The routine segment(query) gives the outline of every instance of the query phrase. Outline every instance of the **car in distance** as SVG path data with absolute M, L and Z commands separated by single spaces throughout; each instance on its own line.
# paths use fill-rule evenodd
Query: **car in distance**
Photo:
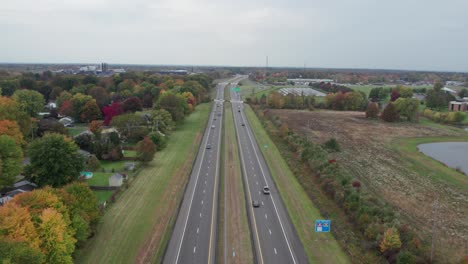
M 211 149 L 211 144 L 207 144 L 206 149 Z
M 238 110 L 239 113 L 242 111 Z
M 263 189 L 263 193 L 266 194 L 270 194 L 270 190 L 268 186 L 264 186 Z
M 215 125 L 212 125 L 211 128 L 214 129 L 215 127 Z
M 259 201 L 257 200 L 253 200 L 252 203 L 253 207 L 259 207 L 260 205 Z
M 242 126 L 245 126 L 244 122 L 243 124 L 242 122 Z

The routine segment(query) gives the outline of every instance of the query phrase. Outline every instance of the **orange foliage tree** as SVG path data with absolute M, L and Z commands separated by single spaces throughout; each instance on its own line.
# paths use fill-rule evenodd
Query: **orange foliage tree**
M 7 202 L 4 206 L 0 207 L 0 240 L 10 239 L 14 241 L 22 242 L 26 242 L 32 248 L 38 249 L 40 244 L 39 238 L 33 223 L 28 209 L 21 206 L 15 203 Z
M 7 135 L 12 137 L 18 145 L 23 145 L 25 142 L 23 138 L 23 134 L 21 133 L 20 128 L 16 121 L 6 120 L 0 120 L 0 135 Z

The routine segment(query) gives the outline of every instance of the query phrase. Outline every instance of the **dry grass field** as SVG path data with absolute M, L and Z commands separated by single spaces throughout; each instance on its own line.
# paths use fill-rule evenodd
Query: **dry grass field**
M 467 254 L 468 236 L 468 177 L 429 158 L 418 152 L 416 148 L 417 142 L 446 141 L 468 141 L 468 134 L 461 129 L 424 122 L 420 124 L 402 123 L 387 123 L 377 120 L 367 120 L 362 112 L 313 111 L 277 110 L 271 110 L 273 114 L 279 117 L 282 122 L 286 122 L 291 129 L 317 143 L 321 143 L 333 137 L 337 139 L 342 149 L 336 156 L 337 161 L 342 165 L 351 176 L 361 181 L 366 192 L 382 198 L 393 206 L 405 221 L 409 222 L 426 241 L 430 241 L 434 216 L 436 216 L 436 249 L 444 261 L 451 262 L 457 261 Z M 438 208 L 437 213 L 433 214 L 434 202 L 438 198 Z

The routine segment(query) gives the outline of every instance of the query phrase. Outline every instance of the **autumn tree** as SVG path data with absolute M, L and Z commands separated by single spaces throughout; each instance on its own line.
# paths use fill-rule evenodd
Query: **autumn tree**
M 61 107 L 62 103 L 66 101 L 70 101 L 72 99 L 73 95 L 67 91 L 62 91 L 59 95 L 56 102 L 57 102 L 57 106 L 60 107 Z
M 399 91 L 397 89 L 393 89 L 391 93 L 390 100 L 392 102 L 396 101 L 400 96 L 401 96 Z
M 154 143 L 147 137 L 143 137 L 145 138 L 139 142 L 138 142 L 136 150 L 137 152 L 137 160 L 138 160 L 144 163 L 147 163 L 153 160 L 154 156 L 156 152 L 156 147 Z
M 72 104 L 68 99 L 61 104 L 59 111 L 60 114 L 64 116 L 71 116 L 73 115 L 75 111 Z
M 8 202 L 0 208 L 0 241 L 8 239 L 21 242 L 26 242 L 31 248 L 38 249 L 40 244 L 39 238 L 35 228 L 30 214 L 28 209 L 17 204 L 12 202 Z
M 105 125 L 109 125 L 113 118 L 114 117 L 124 113 L 124 111 L 121 103 L 114 102 L 109 106 L 103 108 L 103 112 L 105 116 L 105 118 L 103 124 Z
M 44 96 L 40 93 L 36 91 L 30 90 L 16 90 L 12 97 L 18 104 L 20 111 L 22 111 L 33 117 L 37 115 L 37 113 L 43 109 L 44 107 L 45 101 Z
M 15 141 L 12 137 L 5 135 L 0 135 L 0 190 L 4 187 L 10 186 L 14 184 L 16 177 L 21 172 L 21 168 L 22 151 L 19 145 Z
M 88 129 L 95 135 L 99 135 L 102 129 L 102 125 L 103 125 L 102 121 L 94 120 L 90 122 L 89 127 Z
M 101 118 L 101 111 L 98 106 L 95 99 L 91 99 L 93 100 L 88 101 L 84 106 L 81 113 L 80 118 L 82 122 L 89 122 L 93 120 L 96 120 Z
M 379 246 L 382 253 L 392 250 L 396 250 L 400 248 L 402 244 L 400 238 L 399 232 L 394 228 L 390 228 L 385 231 L 385 232 Z
M 38 232 L 41 242 L 41 248 L 45 254 L 46 262 L 49 263 L 73 263 L 72 254 L 75 248 L 76 240 L 67 231 L 67 225 L 64 220 L 62 215 L 53 208 L 45 208 L 40 216 L 40 223 L 38 227 Z
M 136 97 L 132 97 L 128 98 L 122 103 L 122 107 L 125 113 L 126 112 L 132 112 L 141 111 L 142 109 L 142 103 L 140 99 Z
M 88 90 L 88 95 L 92 96 L 96 101 L 96 102 L 100 108 L 104 107 L 105 106 L 109 103 L 110 99 L 110 97 L 106 89 L 102 87 L 98 86 L 95 86 Z
M 40 186 L 50 185 L 54 187 L 58 187 L 78 179 L 79 174 L 83 167 L 83 157 L 77 152 L 78 148 L 74 142 L 69 138 L 59 134 L 46 134 L 45 136 L 32 142 L 29 147 L 28 152 L 32 163 L 26 167 L 26 174 L 36 183 Z M 52 149 L 55 151 L 50 151 Z
M 23 135 L 23 136 L 30 135 L 33 122 L 29 116 L 24 112 L 20 110 L 18 105 L 16 101 L 8 97 L 0 96 L 0 120 L 4 120 L 6 119 L 11 120 L 17 122 Z
M 393 122 L 398 121 L 399 117 L 399 114 L 397 109 L 393 103 L 389 103 L 384 109 L 381 116 L 382 119 L 387 122 Z
M 377 103 L 372 102 L 368 104 L 366 111 L 366 118 L 377 118 L 379 114 L 379 108 Z
M 85 107 L 85 106 L 88 102 L 94 100 L 91 96 L 82 94 L 83 93 L 78 93 L 74 95 L 73 96 L 70 100 L 70 101 L 73 106 L 73 107 L 74 112 L 72 116 L 75 120 L 80 120 L 82 112 L 83 114 Z
M 15 140 L 18 145 L 23 145 L 25 142 L 23 138 L 23 134 L 21 133 L 20 128 L 17 123 L 16 121 L 6 120 L 0 120 L 0 135 L 7 135 L 11 137 Z

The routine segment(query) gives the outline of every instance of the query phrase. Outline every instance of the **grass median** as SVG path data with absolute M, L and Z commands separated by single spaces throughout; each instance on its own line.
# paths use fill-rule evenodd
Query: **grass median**
M 246 114 L 255 136 L 267 163 L 269 167 L 270 171 L 288 211 L 290 217 L 304 247 L 310 263 L 350 263 L 349 257 L 341 248 L 331 233 L 314 233 L 314 225 L 316 219 L 323 219 L 318 209 L 315 207 L 281 155 L 279 151 L 262 126 L 250 107 L 246 106 Z
M 184 124 L 171 134 L 167 147 L 163 150 L 157 153 L 153 161 L 149 163 L 147 167 L 143 168 L 136 179 L 129 183 L 129 189 L 124 192 L 114 205 L 106 212 L 98 226 L 96 235 L 76 254 L 76 263 L 138 263 L 159 262 L 169 238 L 175 221 L 175 215 L 191 170 L 193 161 L 197 153 L 198 147 L 201 140 L 210 108 L 210 104 L 204 104 L 197 107 L 196 111 L 186 118 Z

